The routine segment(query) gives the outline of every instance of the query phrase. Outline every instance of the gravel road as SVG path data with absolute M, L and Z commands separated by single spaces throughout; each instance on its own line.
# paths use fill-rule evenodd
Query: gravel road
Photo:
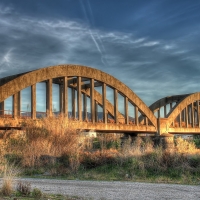
M 171 200 L 195 200 L 200 199 L 200 186 L 179 185 L 171 184 L 158 184 L 148 183 L 128 182 L 124 182 L 116 181 L 112 182 L 104 181 L 91 181 L 69 180 L 64 180 L 42 179 L 35 179 L 27 178 L 25 179 L 19 179 L 22 180 L 27 181 L 31 183 L 32 188 L 36 187 L 46 193 L 69 195 L 79 196 L 89 198 L 96 200 L 106 200 L 110 199 L 119 200 L 125 199 L 126 200 L 148 200 L 152 199 L 156 200 L 160 199 Z M 3 182 L 0 180 L 0 184 Z

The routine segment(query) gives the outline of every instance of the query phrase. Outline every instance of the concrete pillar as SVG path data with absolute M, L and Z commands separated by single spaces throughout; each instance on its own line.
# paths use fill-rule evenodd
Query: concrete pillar
M 133 106 L 135 107 L 135 124 L 138 125 L 139 124 L 138 119 L 138 107 L 137 106 Z
M 0 103 L 0 115 L 4 115 L 5 106 L 5 102 L 4 101 Z
M 68 118 L 68 81 L 67 77 L 63 77 L 63 113 L 66 118 Z
M 85 93 L 83 96 L 83 105 L 84 109 L 83 107 L 84 111 L 84 120 L 87 121 L 87 96 Z
M 188 106 L 186 106 L 185 111 L 185 120 L 186 128 L 188 128 Z
M 124 97 L 124 102 L 125 116 L 125 124 L 129 124 L 129 120 L 128 111 L 128 98 L 126 97 Z
M 102 98 L 103 106 L 103 121 L 106 125 L 107 123 L 107 119 L 106 104 L 106 85 L 107 84 L 103 83 L 102 88 L 102 96 L 103 100 Z
M 148 128 L 148 119 L 145 115 L 145 124 Z
M 115 123 L 118 123 L 118 93 L 117 89 L 114 89 L 114 117 Z
M 90 100 L 91 114 L 91 122 L 94 123 L 95 123 L 95 109 L 94 102 L 95 104 L 94 99 L 94 79 L 90 79 Z
M 76 104 L 75 93 L 75 89 L 73 88 L 71 89 L 72 95 L 72 99 L 71 97 L 72 101 L 72 118 L 75 119 L 76 117 Z
M 195 127 L 194 118 L 194 104 L 192 102 L 191 107 L 191 119 L 192 127 Z
M 46 112 L 48 117 L 51 117 L 52 115 L 52 79 L 49 79 L 46 83 Z
M 191 105 L 188 105 L 188 124 L 191 124 Z
M 197 107 L 197 121 L 199 129 L 200 127 L 200 114 L 199 111 L 200 113 L 199 105 L 199 101 L 196 101 Z
M 166 105 L 164 105 L 164 118 L 166 118 L 167 112 Z
M 60 112 L 62 115 L 63 111 L 63 85 L 61 84 L 59 84 L 59 104 Z
M 157 112 L 158 118 L 160 118 L 160 107 Z
M 79 121 L 82 121 L 82 100 L 81 85 L 81 78 L 79 75 L 77 78 L 77 100 L 78 104 L 77 102 L 78 106 L 77 110 L 78 114 L 78 117 Z
M 20 103 L 21 105 L 20 99 L 21 101 L 20 95 L 21 97 L 20 92 L 16 93 L 13 95 L 13 118 L 16 118 L 20 116 L 19 113 L 20 115 L 20 109 L 21 111 L 20 106 L 21 108 Z
M 95 122 L 98 122 L 98 103 L 95 99 Z
M 182 125 L 182 112 L 180 112 L 179 117 L 179 126 L 181 129 Z
M 35 84 L 31 86 L 31 118 L 34 119 L 36 118 L 36 84 Z

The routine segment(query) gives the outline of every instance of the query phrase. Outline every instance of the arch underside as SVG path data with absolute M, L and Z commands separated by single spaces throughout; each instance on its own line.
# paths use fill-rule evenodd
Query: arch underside
M 89 80 L 94 80 L 101 83 L 114 89 L 117 94 L 119 93 L 125 98 L 132 104 L 136 107 L 141 114 L 146 117 L 149 125 L 153 125 L 156 129 L 157 125 L 157 120 L 151 111 L 137 95 L 125 85 L 114 77 L 99 70 L 83 66 L 71 65 L 57 65 L 59 66 L 54 66 L 33 71 L 19 75 L 6 78 L 0 80 L 0 102 L 2 102 L 9 97 L 16 94 L 22 90 L 37 83 L 42 82 L 48 80 L 56 79 L 58 81 L 64 77 L 69 77 L 69 79 L 75 77 L 81 77 L 83 81 L 84 77 Z M 127 113 L 124 117 L 117 109 L 116 111 L 116 106 L 112 104 L 106 100 L 106 109 L 113 117 L 117 116 L 122 119 L 123 123 L 127 120 Z M 98 103 L 102 108 L 104 104 L 102 100 L 103 98 L 101 94 L 94 90 L 94 98 Z M 86 88 L 88 89 L 81 88 L 81 94 L 84 93 L 89 97 L 91 97 L 90 87 Z M 74 85 L 75 86 L 69 84 L 68 87 L 79 87 Z

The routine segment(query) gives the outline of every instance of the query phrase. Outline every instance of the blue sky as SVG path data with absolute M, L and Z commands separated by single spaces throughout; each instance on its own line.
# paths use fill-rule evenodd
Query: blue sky
M 0 0 L 0 78 L 6 76 L 31 70 L 59 64 L 77 64 L 84 65 L 99 69 L 113 75 L 129 87 L 148 105 L 163 97 L 178 94 L 190 93 L 199 91 L 200 59 L 200 0 L 194 0 L 124 0 L 22 0 Z

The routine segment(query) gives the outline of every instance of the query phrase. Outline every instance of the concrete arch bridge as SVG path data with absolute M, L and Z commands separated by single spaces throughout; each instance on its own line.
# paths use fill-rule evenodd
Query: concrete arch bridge
M 156 102 L 149 107 L 127 86 L 112 76 L 102 71 L 84 66 L 74 65 L 58 65 L 32 71 L 3 78 L 0 79 L 0 123 L 1 129 L 5 128 L 4 119 L 6 118 L 10 120 L 10 126 L 16 127 L 20 126 L 17 122 L 21 119 L 29 117 L 36 119 L 42 116 L 48 116 L 50 117 L 59 113 L 63 113 L 66 117 L 74 120 L 77 129 L 94 130 L 101 132 L 116 132 L 132 134 L 138 133 L 142 133 L 158 135 L 169 133 L 175 134 L 179 133 L 186 134 L 200 134 L 200 115 L 199 109 L 200 93 L 174 96 L 161 99 Z M 38 106 L 40 97 L 36 87 L 41 83 L 45 86 L 44 94 L 46 102 L 43 106 L 45 108 L 41 111 Z M 23 110 L 24 104 L 22 96 L 23 91 L 29 87 L 30 95 L 30 102 L 26 111 Z M 55 111 L 53 104 L 53 100 L 54 96 L 58 96 L 59 105 L 59 109 Z M 11 108 L 8 112 L 6 102 L 9 97 L 11 100 Z M 56 94 L 53 89 L 55 85 L 59 88 Z M 108 98 L 111 94 L 112 100 Z M 161 118 L 161 113 L 165 114 Z M 165 111 L 161 112 L 162 108 Z

